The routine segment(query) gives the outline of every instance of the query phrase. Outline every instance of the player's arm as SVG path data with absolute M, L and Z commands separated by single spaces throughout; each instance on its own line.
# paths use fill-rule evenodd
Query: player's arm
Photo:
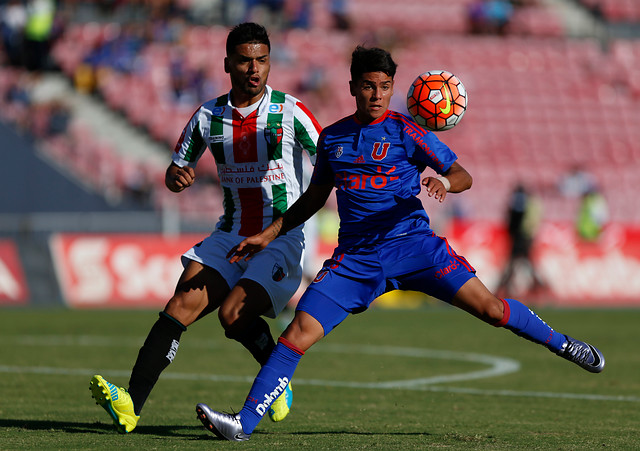
M 172 162 L 167 169 L 165 175 L 165 184 L 170 191 L 179 192 L 192 185 L 195 180 L 195 173 L 194 169 L 188 166 L 181 167 Z
M 423 178 L 422 183 L 426 188 L 429 197 L 433 197 L 440 202 L 444 202 L 447 192 L 459 193 L 470 188 L 472 184 L 472 177 L 456 160 L 443 175 L 434 177 L 430 176 Z
M 248 237 L 230 251 L 227 256 L 232 263 L 242 260 L 248 260 L 256 253 L 262 250 L 271 242 L 279 236 L 297 227 L 306 221 L 324 206 L 333 188 L 333 183 L 323 184 L 318 184 L 310 183 L 308 188 L 294 204 L 280 217 L 275 220 L 271 224 L 258 234 Z

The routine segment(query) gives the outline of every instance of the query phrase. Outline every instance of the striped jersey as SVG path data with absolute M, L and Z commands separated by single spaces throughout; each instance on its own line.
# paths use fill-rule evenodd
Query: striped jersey
M 430 232 L 429 219 L 418 196 L 421 190 L 420 178 L 423 171 L 428 167 L 439 174 L 445 173 L 457 159 L 456 154 L 432 133 L 421 128 L 413 120 L 398 112 L 387 110 L 383 116 L 368 124 L 361 124 L 353 114 L 325 128 L 320 136 L 318 144 L 318 155 L 311 182 L 317 184 L 333 183 L 336 188 L 336 197 L 340 219 L 340 227 L 338 240 L 340 249 L 345 250 L 374 245 L 386 239 L 423 231 Z
M 210 149 L 216 162 L 217 170 L 223 193 L 224 212 L 215 228 L 243 236 L 250 236 L 259 232 L 287 210 L 298 198 L 305 188 L 303 180 L 303 149 L 307 152 L 310 162 L 315 165 L 316 145 L 321 128 L 311 112 L 295 97 L 272 89 L 268 84 L 265 88 L 265 94 L 256 110 L 244 118 L 230 103 L 230 93 L 207 102 L 200 106 L 184 129 L 173 154 L 172 160 L 176 165 L 195 167 L 206 148 Z

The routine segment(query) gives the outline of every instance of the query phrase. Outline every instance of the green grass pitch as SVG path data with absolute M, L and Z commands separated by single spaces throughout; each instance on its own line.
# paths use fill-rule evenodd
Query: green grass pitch
M 258 366 L 240 345 L 225 338 L 214 314 L 195 324 L 183 335 L 176 359 L 163 374 L 146 405 L 136 431 L 127 435 L 117 435 L 107 414 L 92 401 L 88 387 L 91 375 L 98 372 L 114 383 L 125 386 L 137 352 L 158 313 L 151 311 L 74 311 L 63 309 L 8 309 L 0 310 L 0 449 L 161 449 L 325 450 L 362 449 L 399 450 L 436 448 L 453 449 L 553 450 L 640 449 L 640 337 L 640 310 L 574 310 L 538 309 L 540 316 L 556 329 L 597 345 L 604 353 L 607 363 L 603 374 L 592 374 L 505 330 L 488 326 L 460 311 L 438 304 L 411 310 L 373 310 L 349 318 L 303 358 L 293 379 L 294 403 L 289 417 L 279 424 L 264 419 L 247 443 L 225 443 L 203 429 L 194 412 L 196 403 L 205 402 L 217 410 L 240 410 Z M 278 336 L 281 324 L 273 321 L 271 330 Z

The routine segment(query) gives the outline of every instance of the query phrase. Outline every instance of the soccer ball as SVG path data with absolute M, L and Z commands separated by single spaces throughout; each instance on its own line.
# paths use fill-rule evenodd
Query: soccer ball
M 442 131 L 450 129 L 460 122 L 467 108 L 468 100 L 466 89 L 460 80 L 452 73 L 442 70 L 434 70 L 422 74 L 417 77 L 409 88 L 407 96 L 407 107 L 410 114 L 419 125 L 431 131 Z

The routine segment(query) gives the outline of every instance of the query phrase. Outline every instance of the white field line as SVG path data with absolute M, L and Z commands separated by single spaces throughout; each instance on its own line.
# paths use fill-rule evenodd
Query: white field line
M 490 396 L 576 399 L 604 401 L 640 402 L 640 397 L 630 396 L 615 396 L 572 393 L 496 390 L 434 386 L 437 384 L 493 377 L 520 371 L 520 364 L 516 360 L 490 355 L 406 347 L 359 345 L 325 344 L 321 343 L 313 347 L 313 352 L 322 352 L 336 354 L 361 354 L 412 358 L 453 360 L 487 365 L 488 368 L 482 370 L 407 380 L 399 380 L 375 382 L 366 382 L 295 378 L 296 385 L 326 386 L 365 389 L 383 389 L 390 390 L 399 389 L 419 391 L 442 392 Z M 141 346 L 143 340 L 123 339 L 114 339 L 110 337 L 86 336 L 25 336 L 13 338 L 17 345 L 52 346 Z M 94 373 L 106 374 L 110 377 L 128 377 L 131 370 L 119 370 L 25 366 L 0 365 L 0 373 L 15 374 L 35 374 L 91 377 Z M 162 379 L 221 382 L 240 382 L 251 383 L 254 376 L 241 376 L 206 374 L 180 373 L 166 371 L 162 373 Z M 189 346 L 209 348 L 222 348 L 219 343 L 212 340 L 189 340 Z

